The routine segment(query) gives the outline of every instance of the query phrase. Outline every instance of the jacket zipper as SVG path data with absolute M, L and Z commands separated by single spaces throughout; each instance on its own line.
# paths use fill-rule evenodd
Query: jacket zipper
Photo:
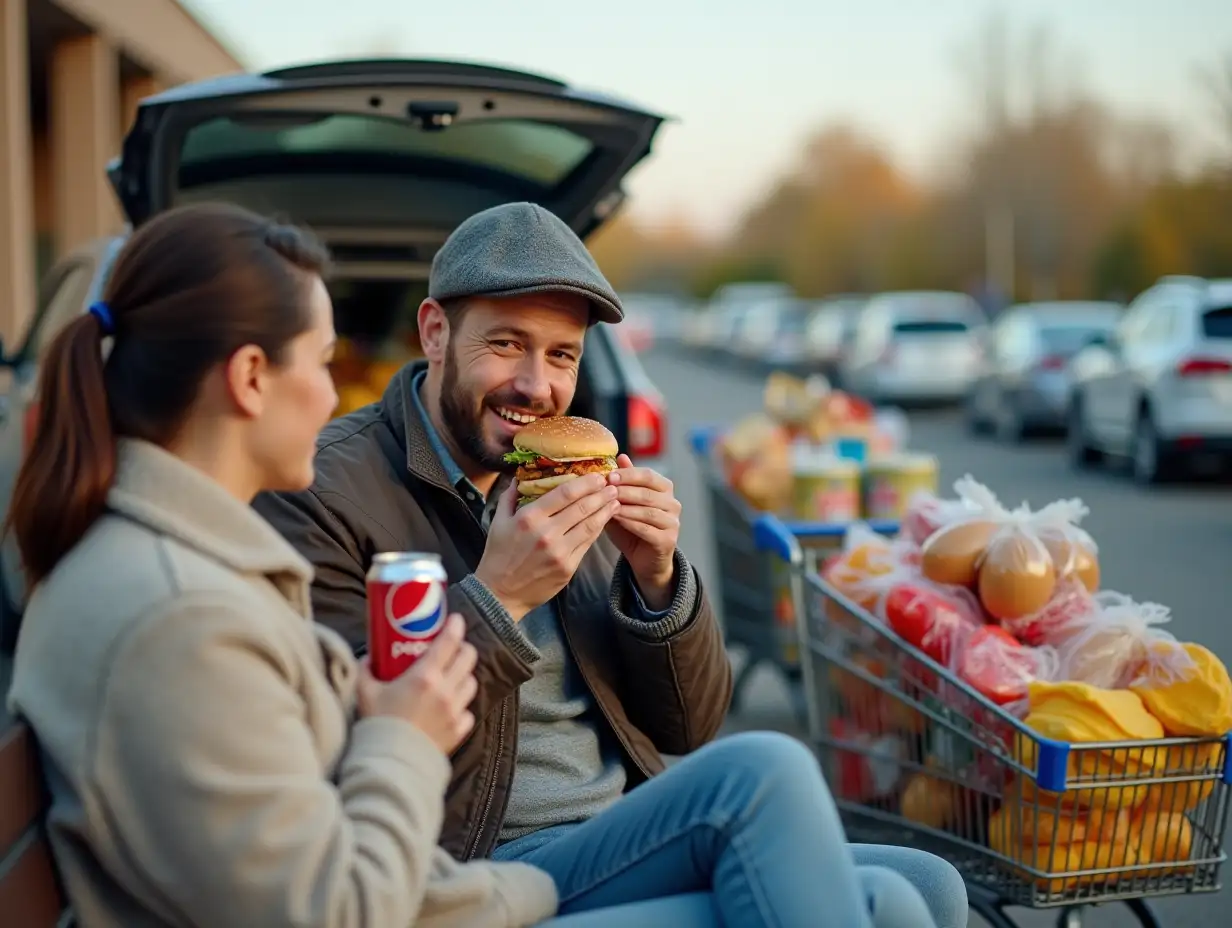
M 646 766 L 638 756 L 625 736 L 617 725 L 595 689 L 585 665 L 579 658 L 568 631 L 567 616 L 567 595 L 562 592 L 558 597 L 558 609 L 565 642 L 582 677 L 596 703 L 599 707 L 611 730 L 626 753 L 646 779 L 650 779 L 652 775 Z
M 489 784 L 482 812 L 470 846 L 465 855 L 467 860 L 473 859 L 483 836 L 493 803 L 495 795 L 500 762 L 504 749 L 509 699 L 507 697 L 502 703 L 501 713 L 497 736 L 497 749 L 494 756 L 494 760 L 490 771 Z

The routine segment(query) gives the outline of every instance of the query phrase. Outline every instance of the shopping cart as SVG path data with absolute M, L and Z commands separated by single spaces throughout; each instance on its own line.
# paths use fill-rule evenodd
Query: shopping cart
M 994 928 L 1015 928 L 1007 906 L 1058 910 L 1058 926 L 1080 927 L 1085 906 L 1123 901 L 1142 926 L 1159 926 L 1147 898 L 1218 890 L 1230 785 L 1229 738 L 1071 744 L 1046 739 L 894 634 L 875 617 L 837 592 L 818 576 L 818 553 L 773 515 L 753 515 L 747 527 L 754 546 L 750 561 L 775 561 L 788 567 L 793 617 L 802 651 L 798 665 L 810 739 L 841 809 L 851 841 L 923 847 L 951 861 L 965 877 L 972 907 Z
M 719 428 L 697 428 L 690 433 L 690 443 L 699 467 L 710 517 L 719 613 L 727 644 L 743 652 L 743 660 L 733 686 L 732 711 L 737 714 L 742 708 L 744 692 L 754 672 L 765 663 L 776 668 L 788 685 L 791 701 L 801 725 L 807 720 L 798 649 L 798 637 L 792 601 L 789 566 L 781 560 L 765 556 L 754 533 L 757 513 L 726 484 L 713 454 Z M 789 525 L 796 538 L 813 552 L 828 553 L 841 546 L 848 525 L 800 522 Z M 876 531 L 890 535 L 898 531 L 897 522 L 878 522 L 871 525 Z

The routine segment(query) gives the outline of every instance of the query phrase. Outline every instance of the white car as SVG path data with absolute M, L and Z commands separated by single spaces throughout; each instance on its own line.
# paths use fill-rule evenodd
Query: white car
M 965 397 L 979 372 L 987 325 L 985 315 L 973 298 L 959 291 L 886 292 L 872 297 L 861 310 L 852 341 L 840 365 L 840 379 L 844 387 L 876 403 L 955 402 Z
M 1088 466 L 1106 455 L 1129 457 L 1136 480 L 1150 484 L 1183 474 L 1204 462 L 1232 469 L 1232 281 L 1184 277 L 1165 277 L 1132 302 L 1111 337 L 1098 340 L 1073 357 L 1070 372 L 1073 385 L 1069 405 L 1068 434 L 1071 459 L 1077 467 Z

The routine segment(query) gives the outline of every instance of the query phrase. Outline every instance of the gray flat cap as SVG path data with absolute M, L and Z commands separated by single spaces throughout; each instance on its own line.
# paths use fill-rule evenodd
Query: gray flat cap
M 465 219 L 451 234 L 433 259 L 429 283 L 429 297 L 438 301 L 472 296 L 503 297 L 543 292 L 566 292 L 579 294 L 590 300 L 594 320 L 618 324 L 625 316 L 620 300 L 577 235 L 556 215 L 536 204 L 517 202 L 490 208 Z

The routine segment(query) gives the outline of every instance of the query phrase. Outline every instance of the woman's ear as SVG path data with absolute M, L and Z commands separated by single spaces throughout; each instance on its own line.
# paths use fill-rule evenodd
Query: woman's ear
M 241 412 L 252 418 L 262 415 L 267 398 L 269 383 L 269 362 L 265 353 L 259 346 L 248 344 L 233 353 L 227 361 L 222 371 L 226 394 Z

